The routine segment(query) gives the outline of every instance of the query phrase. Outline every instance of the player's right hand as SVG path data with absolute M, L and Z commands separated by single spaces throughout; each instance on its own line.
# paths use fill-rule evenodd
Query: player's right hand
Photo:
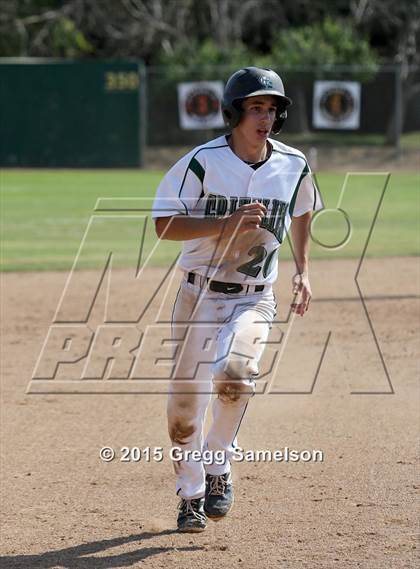
M 242 233 L 253 229 L 257 229 L 260 225 L 262 220 L 267 213 L 267 208 L 262 203 L 254 202 L 256 203 L 246 204 L 238 208 L 236 211 L 226 218 L 225 231 L 232 233 L 236 231 L 238 233 Z

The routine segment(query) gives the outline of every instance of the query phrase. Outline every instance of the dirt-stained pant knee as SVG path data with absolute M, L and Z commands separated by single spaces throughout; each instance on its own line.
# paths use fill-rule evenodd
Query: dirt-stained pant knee
M 193 393 L 177 394 L 172 393 L 168 401 L 168 430 L 171 441 L 175 445 L 185 445 L 191 442 L 196 436 L 196 432 L 201 429 L 202 420 L 208 401 L 206 396 L 206 401 L 201 401 L 200 397 Z
M 244 404 L 255 392 L 255 386 L 253 378 L 258 372 L 256 366 L 247 358 L 230 357 L 217 363 L 214 367 L 214 377 L 213 379 L 216 393 L 221 401 L 230 404 Z

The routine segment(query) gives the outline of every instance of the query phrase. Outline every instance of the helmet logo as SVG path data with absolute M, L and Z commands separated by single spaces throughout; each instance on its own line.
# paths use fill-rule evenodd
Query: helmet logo
M 274 87 L 270 78 L 266 76 L 260 76 L 259 79 L 260 83 L 266 88 L 268 89 L 272 89 Z

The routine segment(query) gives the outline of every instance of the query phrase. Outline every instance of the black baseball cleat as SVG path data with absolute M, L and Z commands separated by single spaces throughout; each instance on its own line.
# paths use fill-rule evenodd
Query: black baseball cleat
M 179 511 L 177 522 L 179 532 L 193 533 L 205 531 L 207 524 L 207 520 L 204 511 L 204 498 L 199 498 L 195 499 L 182 499 L 178 507 Z
M 206 474 L 206 486 L 204 510 L 207 516 L 213 520 L 217 520 L 225 516 L 230 510 L 234 501 L 234 497 L 232 480 L 230 472 L 222 475 L 216 475 Z

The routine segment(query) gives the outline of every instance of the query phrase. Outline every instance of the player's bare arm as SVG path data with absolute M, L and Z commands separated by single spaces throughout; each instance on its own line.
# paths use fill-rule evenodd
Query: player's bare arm
M 309 211 L 299 217 L 293 217 L 291 225 L 291 230 L 294 256 L 296 267 L 296 272 L 292 279 L 292 291 L 295 296 L 294 302 L 291 305 L 292 311 L 301 316 L 303 316 L 308 309 L 312 294 L 308 272 L 310 233 L 310 227 L 312 212 Z
M 231 235 L 236 231 L 237 234 L 258 228 L 267 211 L 266 207 L 262 204 L 258 202 L 244 205 L 239 208 L 232 214 L 226 217 L 218 219 L 208 219 L 189 217 L 184 215 L 156 218 L 155 223 L 156 233 L 160 239 L 181 241 L 221 234 L 224 233 Z

